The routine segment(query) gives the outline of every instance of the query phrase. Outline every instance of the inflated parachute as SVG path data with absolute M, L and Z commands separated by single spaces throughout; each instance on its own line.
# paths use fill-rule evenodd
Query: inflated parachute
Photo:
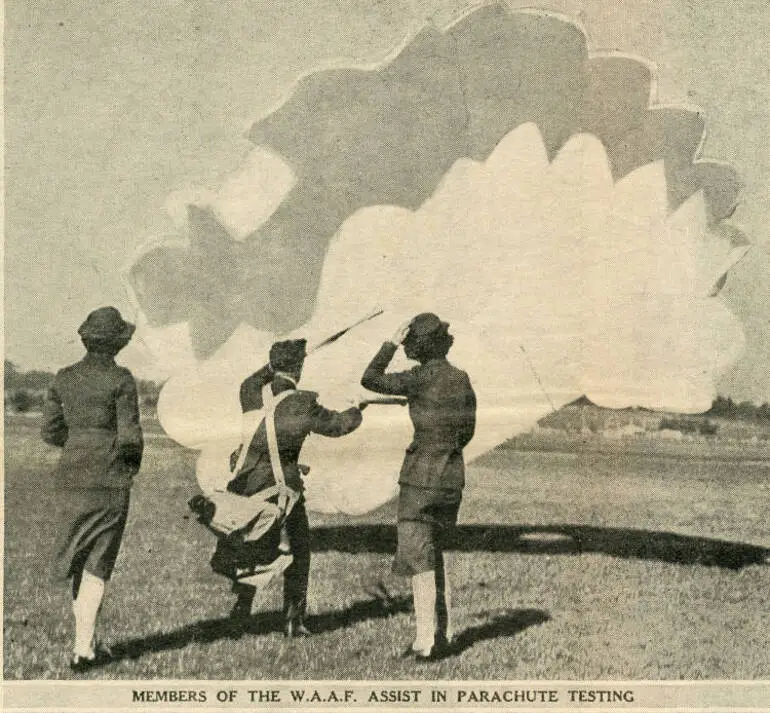
M 161 393 L 159 413 L 163 427 L 178 443 L 201 450 L 197 475 L 204 491 L 222 476 L 222 464 L 240 439 L 239 383 L 265 362 L 269 346 L 277 337 L 304 336 L 313 344 L 379 306 L 384 312 L 308 358 L 301 386 L 319 392 L 322 404 L 344 408 L 360 392 L 359 379 L 371 356 L 400 323 L 421 311 L 433 311 L 449 322 L 456 341 L 449 360 L 469 372 L 479 400 L 477 435 L 465 452 L 470 459 L 532 424 L 552 408 L 584 394 L 597 404 L 698 412 L 709 408 L 720 372 L 740 354 L 743 338 L 738 322 L 717 296 L 727 273 L 748 247 L 743 235 L 725 222 L 735 207 L 740 183 L 730 167 L 698 158 L 704 127 L 699 112 L 654 105 L 649 66 L 624 56 L 590 56 L 583 31 L 562 17 L 486 6 L 441 30 L 429 26 L 389 61 L 374 69 L 329 69 L 303 78 L 283 106 L 255 124 L 249 136 L 257 146 L 245 165 L 186 209 L 186 239 L 148 248 L 131 269 L 131 283 L 147 320 L 138 335 L 169 367 L 171 377 Z M 397 472 L 411 432 L 406 409 L 385 406 L 367 409 L 362 428 L 342 439 L 309 438 L 302 456 L 313 468 L 307 482 L 309 506 L 318 510 L 364 513 L 395 495 Z M 409 367 L 401 355 L 391 368 Z M 536 381 L 535 370 L 547 388 L 547 397 Z

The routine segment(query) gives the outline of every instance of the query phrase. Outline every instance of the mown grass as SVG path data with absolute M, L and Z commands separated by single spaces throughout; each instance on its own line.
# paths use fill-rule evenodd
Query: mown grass
M 770 494 L 770 457 L 751 460 L 649 456 L 632 451 L 549 453 L 501 448 L 471 466 L 458 535 L 452 553 L 453 597 L 460 652 L 444 661 L 420 666 L 398 657 L 413 635 L 408 582 L 388 574 L 395 540 L 393 505 L 361 518 L 313 516 L 313 556 L 309 606 L 315 638 L 286 642 L 281 634 L 279 587 L 272 585 L 245 630 L 231 631 L 224 621 L 232 600 L 226 583 L 207 568 L 214 538 L 189 516 L 185 502 L 195 491 L 192 454 L 164 440 L 152 437 L 134 490 L 124 546 L 103 607 L 104 635 L 120 660 L 88 674 L 90 678 L 315 679 L 754 679 L 770 676 L 767 603 Z M 50 475 L 58 453 L 39 442 L 34 421 L 14 418 L 6 423 L 4 673 L 8 679 L 70 678 L 67 662 L 72 629 L 67 588 L 50 582 L 48 568 L 56 509 L 67 506 Z M 392 594 L 385 602 L 370 592 L 380 579 Z

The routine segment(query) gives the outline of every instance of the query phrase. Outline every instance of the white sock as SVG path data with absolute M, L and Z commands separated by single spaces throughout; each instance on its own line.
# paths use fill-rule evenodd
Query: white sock
M 413 650 L 428 653 L 433 646 L 435 641 L 435 623 L 436 589 L 435 574 L 433 570 L 412 576 L 412 583 L 416 624 L 416 635 Z
M 105 581 L 84 570 L 77 597 L 73 602 L 72 606 L 75 619 L 75 636 L 74 655 L 91 658 L 95 655 L 93 645 L 97 618 L 105 589 Z

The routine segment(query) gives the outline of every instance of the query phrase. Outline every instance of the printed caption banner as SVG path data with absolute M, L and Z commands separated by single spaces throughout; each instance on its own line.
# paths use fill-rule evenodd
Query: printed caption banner
M 770 682 L 583 682 L 374 682 L 277 682 L 255 681 L 221 682 L 182 681 L 161 683 L 100 681 L 96 682 L 12 682 L 3 684 L 3 711 L 68 711 L 107 710 L 111 711 L 178 710 L 308 710 L 319 711 L 394 710 L 427 711 L 450 708 L 460 710 L 572 711 L 622 710 L 677 711 L 765 711 L 770 704 Z

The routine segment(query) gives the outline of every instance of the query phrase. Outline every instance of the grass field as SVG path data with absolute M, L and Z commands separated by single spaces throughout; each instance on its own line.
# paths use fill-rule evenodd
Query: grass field
M 325 679 L 754 679 L 770 677 L 768 585 L 770 570 L 763 562 L 770 553 L 770 449 L 753 447 L 748 461 L 734 448 L 677 443 L 679 451 L 649 454 L 615 444 L 609 449 L 572 447 L 570 452 L 518 447 L 516 441 L 470 465 L 460 527 L 452 553 L 453 599 L 459 653 L 440 662 L 418 665 L 398 658 L 412 636 L 408 582 L 388 574 L 395 542 L 393 505 L 361 518 L 312 517 L 313 555 L 309 603 L 313 639 L 286 642 L 281 634 L 279 587 L 272 585 L 245 630 L 229 631 L 223 621 L 233 600 L 226 583 L 207 568 L 214 538 L 187 514 L 186 500 L 194 493 L 193 454 L 156 435 L 149 440 L 144 466 L 135 484 L 124 546 L 104 606 L 104 635 L 119 660 L 88 674 L 90 678 Z M 58 508 L 67 506 L 50 475 L 58 453 L 38 440 L 35 420 L 15 418 L 6 421 L 5 519 L 4 672 L 7 679 L 69 678 L 68 658 L 72 627 L 67 588 L 51 584 L 47 568 L 54 535 L 50 523 Z M 386 603 L 369 593 L 381 578 L 393 595 Z

